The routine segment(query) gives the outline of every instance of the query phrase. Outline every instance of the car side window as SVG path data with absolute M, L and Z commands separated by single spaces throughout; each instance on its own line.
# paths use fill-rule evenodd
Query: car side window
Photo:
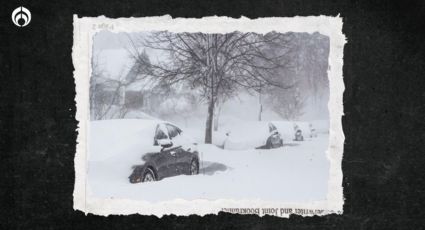
M 167 124 L 166 126 L 168 130 L 169 136 L 170 138 L 174 138 L 175 137 L 181 133 L 181 130 L 180 129 L 173 125 Z

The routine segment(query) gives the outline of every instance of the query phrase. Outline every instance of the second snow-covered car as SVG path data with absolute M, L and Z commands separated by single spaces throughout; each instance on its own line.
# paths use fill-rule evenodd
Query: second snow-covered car
M 281 135 L 274 124 L 270 122 L 264 122 L 261 121 L 257 122 L 246 122 L 228 127 L 227 137 L 224 142 L 224 148 L 227 149 L 239 150 L 246 149 L 251 149 L 255 148 L 260 149 L 268 149 L 277 148 L 283 146 L 283 140 Z
M 304 141 L 304 137 L 303 137 L 301 129 L 297 129 L 295 132 L 295 136 L 294 141 Z

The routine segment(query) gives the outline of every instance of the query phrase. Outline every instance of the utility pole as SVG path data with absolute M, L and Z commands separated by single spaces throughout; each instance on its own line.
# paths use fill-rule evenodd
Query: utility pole
M 259 101 L 260 107 L 259 112 L 258 121 L 261 121 L 262 119 L 262 109 L 263 111 L 262 102 L 262 96 L 261 98 L 262 94 L 261 96 L 262 92 L 261 93 L 262 89 L 262 86 L 260 83 L 259 96 Z

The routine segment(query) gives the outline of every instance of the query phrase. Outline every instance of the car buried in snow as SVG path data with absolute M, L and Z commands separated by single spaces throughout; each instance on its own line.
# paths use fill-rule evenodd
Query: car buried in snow
M 258 121 L 256 122 L 245 122 L 241 124 L 237 124 L 232 126 L 233 127 L 228 127 L 228 131 L 226 134 L 227 136 L 224 142 L 223 148 L 231 150 L 255 149 L 269 149 L 278 148 L 283 146 L 283 140 L 281 135 L 278 131 L 275 125 L 271 122 L 266 122 Z
M 301 129 L 296 129 L 295 134 L 294 142 L 295 141 L 304 141 L 304 137 L 302 133 Z
M 129 177 L 130 183 L 148 182 L 160 180 L 164 178 L 180 175 L 195 175 L 199 173 L 199 158 L 198 153 L 196 150 L 196 143 L 192 143 L 190 138 L 185 135 L 181 129 L 174 125 L 166 122 L 158 123 L 155 130 L 155 134 L 152 145 L 161 147 L 160 151 L 152 152 L 144 154 L 142 158 L 145 164 L 135 165 L 133 167 L 133 171 Z
M 135 183 L 160 180 L 164 178 L 183 174 L 190 175 L 198 174 L 199 170 L 199 158 L 195 141 L 175 125 L 169 122 L 159 120 L 143 119 L 116 119 L 110 120 L 91 121 L 89 132 L 90 143 L 89 150 L 89 161 L 110 166 L 110 170 L 121 177 L 127 176 L 130 183 Z

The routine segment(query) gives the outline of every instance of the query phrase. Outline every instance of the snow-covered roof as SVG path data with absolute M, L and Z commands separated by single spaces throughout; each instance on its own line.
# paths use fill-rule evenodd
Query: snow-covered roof
M 96 61 L 98 64 L 100 69 L 104 72 L 105 78 L 115 80 L 125 81 L 131 75 L 135 73 L 131 71 L 135 62 L 129 50 L 122 48 L 116 49 L 104 49 L 95 54 Z M 142 79 L 139 79 L 133 83 L 126 87 L 126 90 L 131 90 L 135 91 L 152 89 L 156 82 L 151 78 L 146 78 Z M 163 51 L 161 52 L 156 50 L 139 48 L 138 52 L 146 52 L 152 63 L 156 63 L 161 59 L 167 58 Z
M 132 91 L 149 90 L 153 89 L 155 87 L 156 83 L 156 81 L 150 77 L 148 77 L 146 78 L 138 79 L 138 80 L 132 83 L 126 87 L 126 90 L 129 91 L 129 90 Z

